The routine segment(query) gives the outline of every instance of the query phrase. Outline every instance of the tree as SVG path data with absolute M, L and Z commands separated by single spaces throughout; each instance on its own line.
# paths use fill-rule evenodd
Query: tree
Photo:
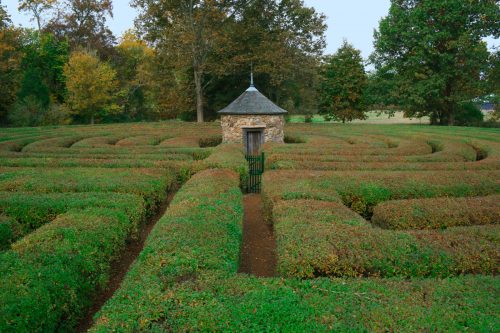
M 365 90 L 364 97 L 367 108 L 373 110 L 384 111 L 389 114 L 393 114 L 397 110 L 401 110 L 399 103 L 399 98 L 397 94 L 398 89 L 395 77 L 395 72 L 386 67 L 382 67 L 368 74 L 367 77 L 367 82 Z
M 495 108 L 491 118 L 496 121 L 500 121 L 500 49 L 498 48 L 491 54 L 489 62 L 489 67 L 487 73 L 488 90 L 487 91 L 489 96 L 488 101 L 493 103 Z
M 53 17 L 47 25 L 45 29 L 62 39 L 67 39 L 73 51 L 83 48 L 97 51 L 99 55 L 102 59 L 110 59 L 113 53 L 113 45 L 115 42 L 115 38 L 112 33 L 106 25 L 107 17 L 113 17 L 113 6 L 111 0 L 65 0 L 57 16 Z
M 157 106 L 156 101 L 158 97 L 155 90 L 155 79 L 156 71 L 155 64 L 156 52 L 151 48 L 132 31 L 127 31 L 123 36 L 120 43 L 116 48 L 116 55 L 113 61 L 114 67 L 117 72 L 117 77 L 120 84 L 120 103 L 123 107 L 123 114 L 124 119 L 129 120 L 158 119 Z
M 63 69 L 69 58 L 69 48 L 68 43 L 64 40 L 57 40 L 52 34 L 29 30 L 25 30 L 22 35 L 21 47 L 23 54 L 21 67 L 25 77 L 19 95 L 21 99 L 29 95 L 37 95 L 38 101 L 43 104 L 48 106 L 48 100 L 58 103 L 64 102 L 65 88 Z M 46 97 L 43 97 L 34 91 L 40 92 L 44 88 Z M 47 102 L 43 101 L 44 98 Z
M 212 52 L 223 47 L 226 38 L 224 26 L 235 12 L 236 0 L 135 0 L 131 3 L 142 11 L 138 21 L 140 30 L 144 32 L 148 40 L 158 45 L 176 72 L 189 67 L 192 71 L 196 104 L 197 118 L 198 122 L 204 122 L 204 94 L 207 83 L 205 77 L 214 70 L 213 65 L 221 65 L 215 61 L 210 61 Z
M 242 7 L 232 33 L 231 43 L 233 54 L 225 67 L 233 70 L 232 75 L 236 75 L 241 83 L 248 84 L 248 77 L 249 65 L 253 63 L 256 80 L 259 89 L 275 102 L 293 112 L 310 113 L 317 110 L 316 97 L 319 64 L 325 45 L 325 16 L 316 12 L 314 8 L 306 7 L 302 0 L 255 0 Z
M 454 116 L 460 109 L 460 105 L 484 93 L 484 79 L 483 75 L 488 63 L 488 53 L 486 45 L 481 39 L 489 35 L 500 36 L 500 13 L 497 0 L 449 0 L 443 1 L 421 0 L 392 0 L 389 15 L 381 20 L 379 28 L 375 33 L 375 52 L 371 58 L 377 69 L 384 67 L 395 74 L 398 97 L 408 116 L 430 116 L 433 123 L 454 125 Z
M 179 108 L 185 110 L 191 107 L 190 103 L 194 100 L 193 108 L 197 110 L 197 119 L 200 121 L 207 117 L 214 118 L 216 111 L 229 103 L 249 82 L 250 67 L 253 62 L 257 81 L 259 88 L 278 104 L 297 107 L 314 100 L 315 82 L 318 59 L 325 45 L 324 36 L 325 29 L 324 16 L 316 13 L 314 9 L 305 7 L 302 0 L 216 0 L 136 0 L 132 3 L 142 11 L 136 23 L 140 32 L 144 35 L 146 40 L 157 46 L 158 54 L 163 64 L 164 81 L 171 88 L 166 93 L 172 97 L 170 101 L 185 101 Z
M 90 124 L 94 124 L 95 118 L 98 114 L 103 115 L 120 111 L 113 102 L 117 87 L 116 77 L 116 73 L 107 63 L 101 62 L 97 56 L 86 52 L 79 51 L 73 53 L 64 68 L 64 74 L 66 78 L 67 92 L 67 103 L 70 109 L 76 114 L 89 120 Z
M 41 31 L 43 27 L 43 18 L 44 14 L 53 9 L 56 4 L 57 0 L 19 0 L 19 4 L 18 9 L 21 12 L 27 12 L 32 14 L 34 19 L 37 24 L 38 30 Z
M 4 29 L 8 27 L 12 24 L 11 19 L 4 7 L 1 3 L 1 0 L 0 1 L 0 29 Z
M 3 6 L 0 5 L 0 80 L 1 84 L 0 95 L 0 124 L 6 124 L 8 112 L 16 99 L 16 94 L 19 87 L 20 75 L 20 60 L 22 56 L 20 49 L 19 34 L 20 36 L 19 30 L 11 26 L 10 18 Z
M 345 40 L 343 44 L 336 53 L 328 58 L 322 72 L 322 81 L 320 85 L 320 114 L 324 115 L 326 119 L 340 120 L 344 123 L 356 119 L 365 119 L 364 111 L 365 111 L 364 91 L 367 80 L 360 51 L 356 49 Z

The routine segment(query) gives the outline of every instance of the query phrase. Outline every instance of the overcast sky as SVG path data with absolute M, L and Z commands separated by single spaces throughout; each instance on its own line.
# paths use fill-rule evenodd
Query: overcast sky
M 326 53 L 334 53 L 342 43 L 344 37 L 357 48 L 361 50 L 362 54 L 365 59 L 370 55 L 373 50 L 373 31 L 377 27 L 381 18 L 387 15 L 390 3 L 390 0 L 304 0 L 306 5 L 314 7 L 320 12 L 324 13 L 327 17 L 328 30 L 326 35 L 328 43 Z M 114 18 L 109 20 L 108 24 L 115 35 L 119 36 L 126 30 L 133 27 L 133 22 L 136 15 L 135 10 L 128 5 L 129 0 L 114 0 Z M 24 26 L 34 26 L 27 16 L 18 13 L 17 8 L 18 0 L 0 0 L 1 3 L 7 6 L 8 11 L 12 17 L 14 23 Z M 490 46 L 499 45 L 498 41 L 488 40 Z

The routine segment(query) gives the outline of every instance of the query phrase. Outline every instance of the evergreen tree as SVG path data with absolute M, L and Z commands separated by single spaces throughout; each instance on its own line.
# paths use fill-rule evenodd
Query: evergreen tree
M 364 91 L 367 80 L 360 51 L 356 49 L 345 40 L 343 44 L 335 54 L 327 58 L 322 70 L 322 80 L 320 86 L 320 113 L 328 120 L 336 120 L 344 122 L 356 119 L 365 119 L 364 111 L 366 110 L 364 98 Z

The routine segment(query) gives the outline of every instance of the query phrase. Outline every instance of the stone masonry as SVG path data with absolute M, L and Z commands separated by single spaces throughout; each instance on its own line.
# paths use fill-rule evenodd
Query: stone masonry
M 285 121 L 283 115 L 223 115 L 221 118 L 221 124 L 223 132 L 223 143 L 243 143 L 243 128 L 264 128 L 264 138 L 266 142 L 284 143 L 284 129 Z

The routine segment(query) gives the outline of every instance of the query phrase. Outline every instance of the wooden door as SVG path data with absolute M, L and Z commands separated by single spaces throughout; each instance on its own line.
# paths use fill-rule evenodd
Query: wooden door
M 246 134 L 246 149 L 247 155 L 250 155 L 255 156 L 259 154 L 262 141 L 262 130 L 257 130 L 253 131 L 247 131 Z

